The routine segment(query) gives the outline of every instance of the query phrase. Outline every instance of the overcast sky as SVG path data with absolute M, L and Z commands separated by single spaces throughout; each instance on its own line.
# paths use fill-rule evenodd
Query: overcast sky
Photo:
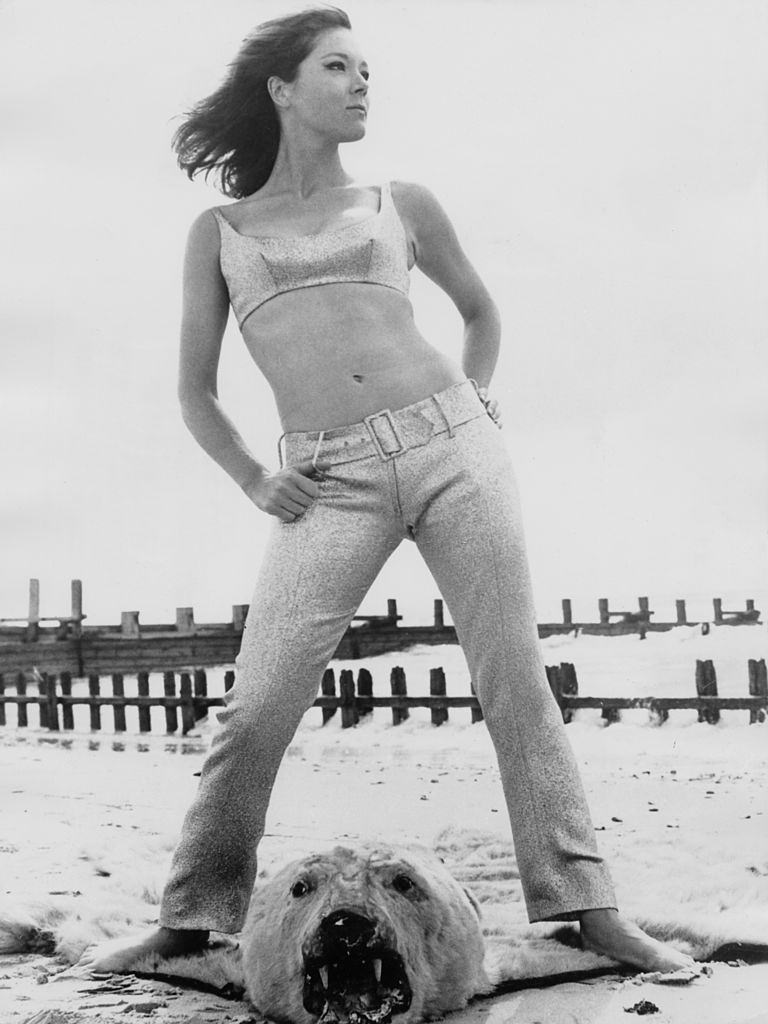
M 569 594 L 592 614 L 601 595 L 623 604 L 649 593 L 661 619 L 673 614 L 673 597 L 766 597 L 768 237 L 768 3 L 756 0 L 354 0 L 346 5 L 373 72 L 368 139 L 344 150 L 348 168 L 366 182 L 399 177 L 428 184 L 441 200 L 503 311 L 503 351 L 494 383 L 520 478 L 540 614 L 550 618 Z M 214 88 L 252 25 L 293 8 L 285 4 L 229 0 L 0 0 L 0 104 L 2 271 L 0 402 L 0 615 L 24 614 L 28 576 L 42 578 L 44 614 L 66 610 L 70 577 L 84 579 L 86 609 L 96 621 L 115 620 L 123 609 L 141 609 L 143 621 L 172 620 L 175 606 L 194 604 L 199 621 L 222 621 L 233 603 L 249 601 L 268 523 L 186 433 L 177 409 L 175 387 L 181 260 L 188 225 L 199 211 L 222 200 L 210 185 L 191 183 L 176 169 L 169 143 L 177 115 Z M 273 464 L 279 427 L 270 394 L 230 324 L 222 362 L 221 397 L 258 457 Z M 397 553 L 367 600 L 375 611 L 388 595 L 428 615 L 436 591 L 410 544 Z M 462 325 L 447 299 L 416 273 L 412 291 L 418 324 L 429 340 L 458 360 Z

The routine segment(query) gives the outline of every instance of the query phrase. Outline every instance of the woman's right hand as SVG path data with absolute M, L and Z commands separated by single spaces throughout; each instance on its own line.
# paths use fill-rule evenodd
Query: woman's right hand
M 276 517 L 285 523 L 294 522 L 302 516 L 317 498 L 319 491 L 319 483 L 313 479 L 315 474 L 329 468 L 330 463 L 319 461 L 315 464 L 309 459 L 276 472 L 263 474 L 253 481 L 244 485 L 242 489 L 254 504 L 261 510 Z

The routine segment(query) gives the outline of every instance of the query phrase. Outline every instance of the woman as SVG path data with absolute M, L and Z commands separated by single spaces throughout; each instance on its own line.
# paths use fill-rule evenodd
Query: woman
M 323 8 L 267 22 L 246 42 L 222 87 L 193 111 L 175 137 L 180 163 L 189 174 L 216 169 L 232 204 L 204 212 L 192 225 L 186 254 L 179 393 L 185 422 L 197 440 L 274 524 L 237 660 L 237 674 L 179 843 L 163 898 L 158 930 L 93 950 L 82 961 L 90 970 L 126 970 L 147 952 L 168 956 L 201 949 L 211 930 L 234 933 L 241 929 L 256 871 L 256 852 L 277 767 L 303 715 L 315 699 L 321 674 L 376 574 L 403 537 L 416 542 L 449 605 L 498 757 L 530 920 L 579 920 L 585 946 L 642 969 L 676 969 L 693 963 L 619 917 L 607 869 L 599 856 L 577 769 L 542 665 L 513 476 L 497 427 L 498 408 L 485 396 L 499 348 L 499 319 L 493 302 L 464 254 L 446 215 L 426 188 L 409 184 L 360 185 L 345 174 L 337 147 L 366 135 L 369 69 L 342 10 Z M 281 468 L 272 472 L 250 452 L 218 402 L 216 383 L 220 346 L 231 303 L 249 352 L 273 388 L 282 424 Z M 435 349 L 417 331 L 407 296 L 409 271 L 415 264 L 450 296 L 465 323 L 461 369 Z

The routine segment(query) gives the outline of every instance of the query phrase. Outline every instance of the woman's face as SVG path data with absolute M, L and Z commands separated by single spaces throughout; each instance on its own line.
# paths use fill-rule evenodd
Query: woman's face
M 368 65 L 349 29 L 340 28 L 327 31 L 318 36 L 312 50 L 299 66 L 294 80 L 288 83 L 280 82 L 274 97 L 284 120 L 284 126 L 303 127 L 337 142 L 354 141 L 365 135 L 368 106 Z

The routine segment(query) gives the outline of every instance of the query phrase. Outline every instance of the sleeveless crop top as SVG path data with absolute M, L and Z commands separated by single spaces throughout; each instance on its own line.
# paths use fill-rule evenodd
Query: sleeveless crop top
M 289 291 L 331 283 L 351 282 L 377 284 L 397 290 L 407 296 L 409 285 L 407 236 L 392 199 L 390 183 L 380 186 L 380 205 L 377 213 L 338 229 L 302 236 L 253 236 L 240 234 L 216 207 L 212 209 L 220 229 L 220 266 L 229 291 L 230 302 L 240 327 L 253 312 L 271 298 Z

